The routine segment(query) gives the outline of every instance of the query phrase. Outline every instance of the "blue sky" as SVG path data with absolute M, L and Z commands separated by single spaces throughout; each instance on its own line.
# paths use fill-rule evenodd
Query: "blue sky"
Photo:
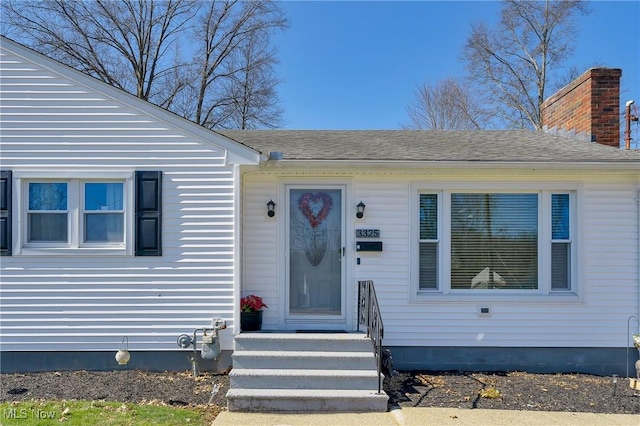
M 278 90 L 284 110 L 285 129 L 398 129 L 401 122 L 406 122 L 406 105 L 412 101 L 416 84 L 433 83 L 450 76 L 464 77 L 465 71 L 460 55 L 472 22 L 481 20 L 491 24 L 499 18 L 500 3 L 492 1 L 354 1 L 284 1 L 282 5 L 290 21 L 290 28 L 276 38 L 280 61 L 276 71 L 283 80 Z M 621 103 L 632 98 L 640 104 L 640 1 L 590 1 L 592 14 L 578 18 L 579 32 L 575 53 L 570 64 L 583 71 L 594 66 L 623 68 Z

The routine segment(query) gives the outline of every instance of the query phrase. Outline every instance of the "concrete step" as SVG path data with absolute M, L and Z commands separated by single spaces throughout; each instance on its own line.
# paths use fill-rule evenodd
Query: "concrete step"
M 236 351 L 247 350 L 287 351 L 352 352 L 362 352 L 371 351 L 371 340 L 362 333 L 241 333 L 235 337 L 236 347 Z
M 235 337 L 236 349 L 233 354 L 233 369 L 230 373 L 230 389 L 227 394 L 228 407 L 229 411 L 270 411 L 277 412 L 334 411 L 353 412 L 386 411 L 388 397 L 384 392 L 377 394 L 379 381 L 376 362 L 370 339 L 364 333 L 301 333 L 257 332 L 240 334 Z
M 297 369 L 244 369 L 234 368 L 229 374 L 231 388 L 276 389 L 306 389 L 377 390 L 378 382 L 378 375 L 376 370 L 319 370 Z
M 379 394 L 375 391 L 355 390 L 342 390 L 330 389 L 324 390 L 310 389 L 230 389 L 227 394 L 228 407 L 229 411 L 243 411 L 256 412 L 260 411 L 283 412 L 382 412 L 387 411 L 387 404 L 388 396 L 383 392 Z
M 292 369 L 333 370 L 377 370 L 375 358 L 372 352 L 326 352 L 304 351 L 243 351 L 235 351 L 232 355 L 234 368 L 245 369 Z

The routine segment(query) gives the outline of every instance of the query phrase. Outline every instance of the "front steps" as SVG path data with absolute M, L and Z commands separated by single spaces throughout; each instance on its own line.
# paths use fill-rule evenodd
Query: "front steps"
M 361 333 L 243 333 L 236 336 L 236 349 L 233 354 L 233 368 L 230 374 L 230 389 L 227 394 L 228 411 L 250 411 L 309 412 L 317 411 L 350 412 L 383 412 L 387 410 L 387 396 L 383 391 L 378 395 L 378 380 L 377 367 L 370 339 Z

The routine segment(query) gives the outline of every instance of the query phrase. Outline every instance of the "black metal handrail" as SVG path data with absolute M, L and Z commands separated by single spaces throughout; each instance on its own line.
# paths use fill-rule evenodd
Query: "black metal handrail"
M 377 362 L 378 382 L 378 393 L 381 393 L 382 385 L 381 375 L 382 373 L 382 341 L 384 337 L 384 328 L 373 281 L 369 280 L 358 281 L 358 332 L 361 325 L 366 326 L 367 330 L 367 336 L 371 338 L 375 357 Z

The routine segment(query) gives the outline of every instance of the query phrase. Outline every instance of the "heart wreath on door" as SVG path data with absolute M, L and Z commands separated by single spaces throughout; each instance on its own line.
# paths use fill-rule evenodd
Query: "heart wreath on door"
M 327 243 L 327 228 L 325 220 L 330 213 L 333 207 L 333 202 L 331 197 L 328 193 L 322 192 L 316 193 L 306 193 L 300 196 L 298 203 L 299 208 L 307 222 L 304 227 L 305 256 L 310 263 L 314 266 L 318 266 L 322 261 L 325 255 Z

